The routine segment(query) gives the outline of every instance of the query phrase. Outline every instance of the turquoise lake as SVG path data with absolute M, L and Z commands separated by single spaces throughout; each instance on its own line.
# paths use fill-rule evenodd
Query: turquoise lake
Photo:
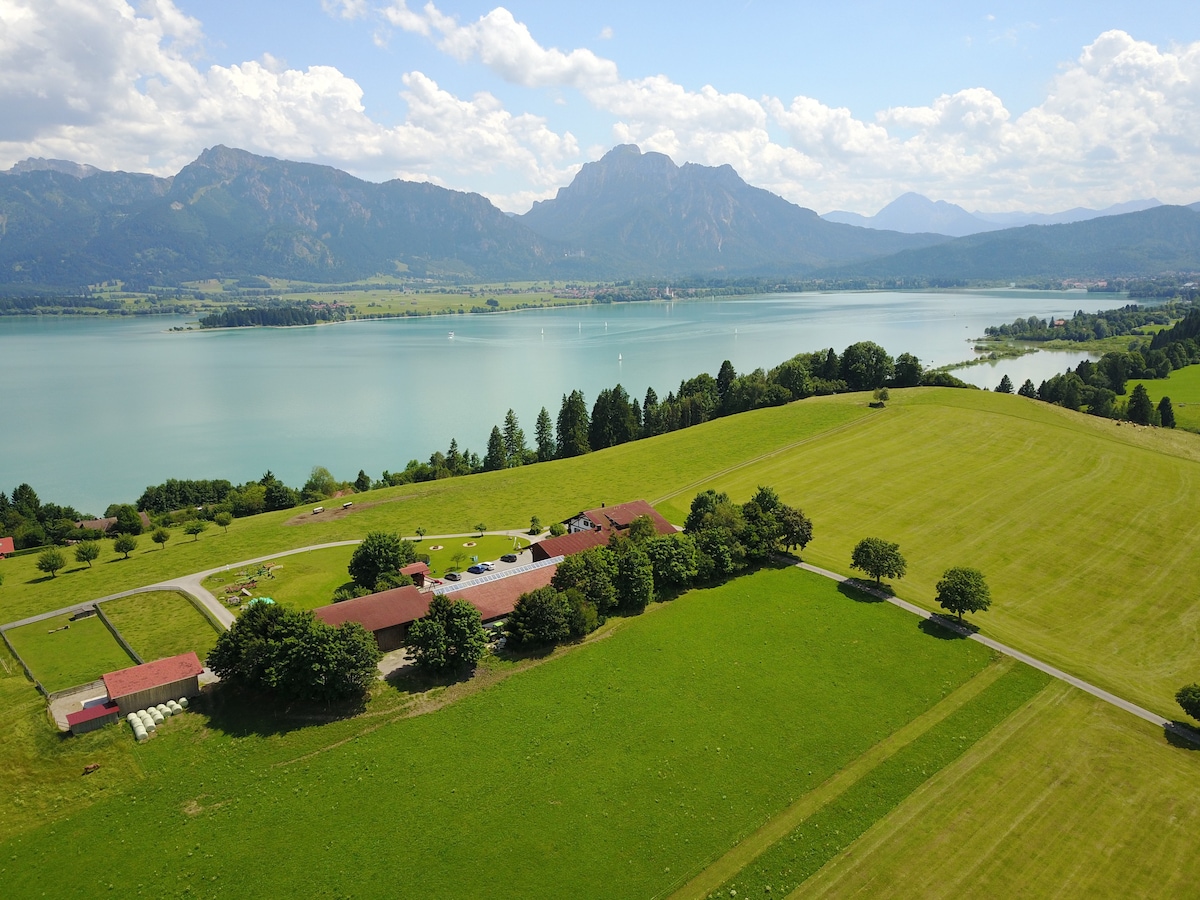
M 713 300 L 604 305 L 503 314 L 376 320 L 308 328 L 170 332 L 183 318 L 0 317 L 0 371 L 4 386 L 0 441 L 0 489 L 30 482 L 43 499 L 100 514 L 109 503 L 134 501 L 146 486 L 170 477 L 256 479 L 267 469 L 298 487 L 314 465 L 325 465 L 340 479 L 352 480 L 361 467 L 374 477 L 446 448 L 451 439 L 483 455 L 488 434 L 512 407 L 532 444 L 536 414 L 544 404 L 555 417 L 563 394 L 579 387 L 590 406 L 599 390 L 620 383 L 639 400 L 651 385 L 661 397 L 695 374 L 715 371 L 728 358 L 739 372 L 774 366 L 797 353 L 873 339 L 894 356 L 911 351 L 930 367 L 966 360 L 986 326 L 1029 316 L 1070 316 L 1077 308 L 1092 311 L 1125 303 L 1121 296 L 1054 292 L 997 291 L 952 293 L 812 293 Z M 990 389 L 1007 373 L 1017 385 L 1031 377 L 1035 383 L 1076 363 L 1084 354 L 1042 353 L 955 373 Z

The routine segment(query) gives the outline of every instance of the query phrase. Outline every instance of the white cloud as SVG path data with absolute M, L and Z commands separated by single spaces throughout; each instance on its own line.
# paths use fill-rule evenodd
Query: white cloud
M 516 20 L 507 9 L 499 6 L 470 25 L 462 26 L 452 17 L 440 12 L 432 2 L 426 4 L 421 13 L 411 11 L 404 0 L 399 0 L 384 10 L 385 17 L 394 25 L 405 30 L 426 36 L 438 34 L 437 46 L 445 52 L 462 61 L 476 58 L 507 81 L 529 87 L 566 86 L 583 87 L 590 84 L 614 82 L 617 77 L 617 65 L 585 49 L 576 49 L 566 53 L 556 48 L 544 48 L 534 40 L 527 27 Z
M 612 39 L 614 35 L 614 29 L 610 26 L 605 26 L 600 30 L 598 37 L 602 40 L 608 40 Z
M 612 139 L 667 153 L 680 163 L 731 164 L 746 180 L 821 211 L 839 207 L 871 213 L 907 189 L 985 209 L 1023 208 L 1049 210 L 1084 204 L 1097 206 L 1154 194 L 1166 202 L 1192 202 L 1200 191 L 1200 43 L 1163 49 L 1116 30 L 1104 33 L 1052 77 L 1043 101 L 1018 116 L 992 91 L 980 86 L 935 97 L 927 104 L 884 109 L 868 120 L 809 96 L 757 98 L 707 85 L 693 90 L 662 74 L 622 79 L 614 62 L 585 49 L 545 48 L 506 10 L 499 7 L 465 26 L 430 3 L 418 11 L 397 2 L 372 12 L 378 26 L 423 36 L 455 60 L 476 61 L 509 84 L 538 89 L 542 100 L 572 106 L 582 98 L 611 130 Z M 205 39 L 201 24 L 166 0 L 146 1 L 135 10 L 126 0 L 0 0 L 0 169 L 28 155 L 54 156 L 111 168 L 173 173 L 206 146 L 223 143 L 267 154 L 328 163 L 368 177 L 413 177 L 463 189 L 484 189 L 506 208 L 518 210 L 552 193 L 604 147 L 581 149 L 573 134 L 484 90 L 466 98 L 447 91 L 429 74 L 409 70 L 396 84 L 408 112 L 394 125 L 371 117 L 360 84 L 334 66 L 296 69 L 268 56 L 234 65 L 199 65 Z M 325 0 L 329 15 L 355 17 L 367 11 L 361 0 Z
M 278 157 L 330 163 L 372 177 L 416 177 L 465 189 L 477 188 L 481 178 L 503 173 L 523 186 L 512 195 L 544 196 L 573 173 L 579 149 L 571 133 L 554 133 L 539 116 L 509 113 L 491 94 L 481 93 L 467 100 L 452 96 L 419 71 L 403 75 L 400 96 L 409 104 L 407 120 L 389 127 L 368 117 L 359 84 L 330 65 L 293 70 L 271 56 L 230 66 L 197 67 L 189 56 L 204 38 L 199 22 L 182 14 L 169 0 L 145 4 L 139 13 L 122 0 L 0 0 L 0 169 L 26 156 L 49 156 L 86 162 L 100 167 L 173 174 L 207 146 L 223 143 Z
M 330 16 L 351 20 L 366 18 L 370 12 L 367 0 L 321 0 L 322 9 Z

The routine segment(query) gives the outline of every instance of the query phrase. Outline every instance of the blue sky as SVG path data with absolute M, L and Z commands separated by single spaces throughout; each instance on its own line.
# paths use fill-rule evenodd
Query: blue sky
M 1200 200 L 1200 8 L 1194 3 L 763 3 L 508 3 L 311 0 L 240 2 L 221 0 L 0 0 L 0 168 L 31 155 L 74 159 L 99 166 L 171 174 L 209 145 L 223 143 L 274 156 L 332 164 L 373 181 L 402 176 L 484 193 L 503 208 L 519 212 L 568 182 L 580 166 L 621 141 L 668 153 L 677 163 L 731 164 L 749 181 L 821 212 L 836 208 L 871 213 L 907 189 L 989 211 L 1097 206 L 1151 196 L 1173 203 Z

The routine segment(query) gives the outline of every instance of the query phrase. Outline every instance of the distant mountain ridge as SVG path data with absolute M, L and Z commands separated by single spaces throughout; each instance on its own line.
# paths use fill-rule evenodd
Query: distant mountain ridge
M 1031 277 L 1097 277 L 1150 275 L 1168 272 L 1200 272 L 1200 202 L 1189 207 L 1161 205 L 1147 210 L 1058 225 L 1033 225 L 970 235 L 927 248 L 911 250 L 861 263 L 824 269 L 816 275 L 830 277 L 946 278 L 999 281 Z
M 1109 215 L 1073 224 L 996 229 L 951 240 L 943 233 L 902 233 L 915 222 L 945 232 L 969 226 L 971 214 L 956 206 L 906 194 L 874 218 L 897 225 L 896 231 L 833 222 L 746 182 L 729 166 L 676 165 L 669 157 L 625 144 L 583 167 L 572 182 L 522 216 L 509 216 L 480 195 L 410 181 L 367 182 L 332 167 L 270 158 L 222 146 L 207 149 L 172 178 L 102 170 L 62 160 L 29 159 L 0 174 L 0 292 L 75 291 L 99 282 L 121 280 L 134 290 L 217 277 L 268 276 L 327 283 L 358 280 L 384 272 L 484 280 L 716 277 L 920 277 L 957 280 L 1200 271 L 1199 204 Z
M 1155 198 L 1130 201 L 1098 210 L 1080 207 L 1055 213 L 1015 212 L 988 213 L 980 211 L 970 212 L 958 205 L 944 201 L 933 201 L 920 194 L 908 192 L 895 199 L 873 216 L 837 210 L 825 214 L 821 217 L 829 221 L 869 228 L 887 229 L 907 233 L 932 232 L 956 237 L 1034 224 L 1040 225 L 1067 224 L 1102 217 L 1142 211 L 1164 205 Z
M 663 153 L 643 153 L 636 145 L 620 145 L 597 161 L 585 164 L 570 185 L 559 190 L 556 198 L 539 202 L 519 219 L 546 240 L 554 239 L 612 271 L 623 269 L 631 274 L 797 272 L 837 259 L 849 261 L 936 243 L 945 239 L 934 235 L 905 235 L 861 230 L 823 221 L 816 213 L 747 183 L 728 165 L 710 167 L 689 163 L 679 166 Z

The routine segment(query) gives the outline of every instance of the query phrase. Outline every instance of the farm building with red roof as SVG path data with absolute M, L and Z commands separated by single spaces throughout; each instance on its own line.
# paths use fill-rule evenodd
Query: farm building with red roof
M 402 646 L 406 638 L 409 624 L 427 614 L 431 595 L 421 592 L 415 586 L 409 585 L 333 604 L 315 609 L 313 614 L 320 620 L 335 627 L 347 622 L 357 622 L 373 634 L 380 649 L 385 652 Z
M 15 545 L 13 537 L 0 537 L 0 559 L 15 552 Z
M 441 588 L 437 592 L 450 598 L 465 600 L 479 610 L 482 621 L 487 622 L 507 616 L 512 612 L 519 597 L 523 594 L 549 585 L 557 569 L 557 564 L 522 567 L 526 570 L 512 574 L 498 573 L 503 576 Z
M 645 500 L 636 500 L 614 506 L 606 506 L 581 512 L 562 522 L 569 529 L 567 534 L 535 543 L 530 549 L 535 560 L 545 560 L 557 556 L 574 554 L 597 546 L 606 545 L 613 534 L 621 534 L 627 531 L 634 520 L 641 516 L 649 516 L 658 534 L 673 534 L 678 530 L 662 516 Z
M 204 671 L 195 651 L 176 656 L 105 674 L 103 678 L 110 700 L 116 703 L 122 715 L 182 697 L 195 697 L 199 692 L 198 676 Z
M 83 708 L 78 711 L 67 714 L 66 719 L 69 728 L 72 734 L 76 735 L 96 730 L 106 725 L 116 723 L 120 714 L 118 704 L 110 700 L 105 703 Z

